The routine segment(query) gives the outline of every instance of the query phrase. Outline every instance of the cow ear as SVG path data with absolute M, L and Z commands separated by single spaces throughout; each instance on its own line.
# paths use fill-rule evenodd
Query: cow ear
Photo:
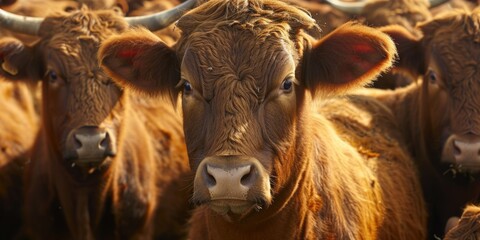
M 416 37 L 406 29 L 404 27 L 397 25 L 393 25 L 384 27 L 378 29 L 391 37 L 395 43 L 397 48 L 398 53 L 398 57 L 397 61 L 394 65 L 394 70 L 397 71 L 406 73 L 411 75 L 415 79 L 420 75 L 424 74 L 424 54 L 422 44 L 422 39 Z
M 40 64 L 36 60 L 33 48 L 25 45 L 17 39 L 7 37 L 0 40 L 0 77 L 9 81 L 15 81 L 19 80 L 24 81 L 37 81 L 41 79 L 40 70 Z
M 375 29 L 357 24 L 347 23 L 337 29 L 314 44 L 310 52 L 305 55 L 304 63 L 305 65 L 305 85 L 313 94 L 320 93 L 328 95 L 333 94 L 340 94 L 369 83 L 383 71 L 389 68 L 396 53 L 395 45 L 391 39 L 385 34 Z
M 155 35 L 147 30 L 143 29 L 135 29 L 110 38 L 105 41 L 100 48 L 98 55 L 99 61 L 103 68 L 113 79 L 117 84 L 123 87 L 132 89 L 137 92 L 155 95 L 169 96 L 174 103 L 178 93 L 175 87 L 180 79 L 180 71 L 178 62 L 174 50 L 169 47 Z

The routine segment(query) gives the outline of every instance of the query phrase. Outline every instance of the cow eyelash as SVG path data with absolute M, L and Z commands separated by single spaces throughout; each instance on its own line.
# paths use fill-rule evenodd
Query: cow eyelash
M 282 81 L 280 89 L 284 91 L 285 92 L 291 92 L 295 83 L 295 78 L 292 76 L 288 76 Z
M 190 82 L 182 78 L 180 82 L 176 85 L 176 88 L 184 88 L 181 90 L 185 93 L 191 93 L 192 90 L 193 92 L 193 88 Z
M 60 78 L 60 77 L 56 71 L 52 70 L 48 70 L 45 75 L 48 79 L 49 84 L 50 83 L 54 83 L 57 82 Z
M 427 74 L 429 82 L 433 84 L 437 83 L 438 79 L 437 75 L 436 74 L 433 70 L 429 70 Z

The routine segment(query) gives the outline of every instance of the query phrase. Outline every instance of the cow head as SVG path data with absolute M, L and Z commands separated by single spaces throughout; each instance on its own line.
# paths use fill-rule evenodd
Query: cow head
M 43 124 L 48 137 L 48 143 L 53 151 L 60 157 L 62 164 L 75 174 L 82 174 L 108 164 L 105 160 L 115 157 L 122 113 L 124 106 L 121 88 L 114 84 L 110 79 L 101 69 L 97 63 L 96 56 L 100 43 L 108 36 L 122 31 L 128 27 L 121 16 L 117 16 L 113 11 L 106 11 L 92 12 L 86 9 L 77 12 L 44 19 L 41 30 L 41 40 L 33 46 L 26 46 L 21 41 L 14 39 L 1 39 L 0 44 L 0 53 L 2 65 L 0 72 L 3 78 L 10 80 L 42 81 L 43 115 Z
M 124 19 L 117 11 L 90 11 L 84 6 L 81 10 L 43 19 L 35 18 L 26 18 L 0 11 L 0 23 L 19 31 L 39 34 L 41 40 L 33 46 L 28 46 L 16 39 L 8 38 L 0 40 L 0 76 L 8 80 L 36 81 L 40 78 L 42 82 L 43 108 L 43 124 L 49 147 L 65 167 L 74 174 L 84 177 L 93 172 L 100 172 L 107 167 L 116 153 L 121 135 L 122 121 L 126 105 L 126 99 L 121 88 L 112 82 L 99 66 L 96 56 L 101 42 L 109 36 L 119 33 L 128 28 L 130 19 Z M 136 17 L 133 24 L 141 24 L 147 22 L 154 27 L 162 28 L 171 23 L 179 13 L 179 8 L 145 17 Z M 191 5 L 194 1 L 189 1 L 178 7 L 181 9 Z
M 395 39 L 399 46 L 400 59 L 399 67 L 414 75 L 423 75 L 421 96 L 422 108 L 420 117 L 422 124 L 421 128 L 424 133 L 423 144 L 426 148 L 430 159 L 438 163 L 438 159 L 447 167 L 452 167 L 455 172 L 478 172 L 480 168 L 480 115 L 478 111 L 480 107 L 480 73 L 478 69 L 480 49 L 480 11 L 471 13 L 463 12 L 452 12 L 436 18 L 420 26 L 424 37 L 419 39 L 412 36 L 396 27 L 389 27 L 384 30 Z
M 393 24 L 397 24 L 402 26 L 413 33 L 417 33 L 417 29 L 414 28 L 418 23 L 423 22 L 432 18 L 429 8 L 430 4 L 428 0 L 383 0 L 379 1 L 369 1 L 362 10 L 362 14 L 361 15 L 365 17 L 365 21 L 368 25 L 377 27 L 381 26 L 385 26 Z
M 256 214 L 253 210 L 282 208 L 280 203 L 273 207 L 272 202 L 283 202 L 297 186 L 307 167 L 308 151 L 301 146 L 308 141 L 308 127 L 309 103 L 312 92 L 317 98 L 338 94 L 367 83 L 381 71 L 389 66 L 395 51 L 394 46 L 389 38 L 373 29 L 349 23 L 316 43 L 302 31 L 316 25 L 307 13 L 277 1 L 240 1 L 210 1 L 193 10 L 181 18 L 177 25 L 184 32 L 174 51 L 152 34 L 143 30 L 137 30 L 110 39 L 103 44 L 98 57 L 106 70 L 122 86 L 146 93 L 155 93 L 176 98 L 177 93 L 181 92 L 183 105 L 184 129 L 190 164 L 195 172 L 193 202 L 206 205 L 229 221 L 239 220 Z

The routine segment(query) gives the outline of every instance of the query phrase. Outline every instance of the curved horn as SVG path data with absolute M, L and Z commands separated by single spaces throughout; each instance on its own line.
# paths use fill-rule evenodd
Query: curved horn
M 129 24 L 131 26 L 143 26 L 152 31 L 156 31 L 164 28 L 171 24 L 182 16 L 184 12 L 194 7 L 197 0 L 189 0 L 171 9 L 167 10 L 157 13 L 145 16 L 131 17 L 125 17 L 125 19 Z
M 345 2 L 338 0 L 326 0 L 331 6 L 343 12 L 351 14 L 360 14 L 362 11 L 367 2 L 367 0 L 363 0 L 355 2 Z
M 7 12 L 0 8 L 0 26 L 10 30 L 14 32 L 21 33 L 29 35 L 38 35 L 40 26 L 43 22 L 44 18 L 22 16 Z
M 448 2 L 448 0 L 429 0 L 430 4 L 430 7 L 435 7 L 446 2 Z

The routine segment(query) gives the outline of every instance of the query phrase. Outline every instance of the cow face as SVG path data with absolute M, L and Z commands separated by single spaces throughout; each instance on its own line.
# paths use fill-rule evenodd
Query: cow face
M 477 71 L 479 62 L 480 47 L 480 12 L 473 13 L 457 12 L 444 15 L 420 26 L 425 37 L 417 40 L 399 32 L 390 32 L 398 41 L 402 49 L 410 53 L 400 53 L 400 58 L 405 57 L 401 62 L 410 62 L 406 69 L 416 75 L 423 75 L 422 89 L 421 94 L 423 121 L 422 130 L 427 131 L 425 143 L 431 158 L 435 162 L 438 158 L 445 167 L 452 168 L 453 172 L 480 172 L 480 116 L 477 111 L 480 107 L 480 72 Z
M 271 205 L 274 198 L 279 197 L 284 189 L 293 188 L 305 169 L 306 155 L 300 147 L 308 138 L 305 124 L 308 114 L 308 104 L 312 91 L 318 96 L 333 95 L 364 84 L 389 65 L 395 51 L 392 42 L 383 35 L 369 28 L 348 24 L 312 46 L 310 38 L 300 30 L 315 26 L 314 22 L 306 13 L 276 1 L 237 1 L 212 1 L 202 5 L 179 20 L 178 27 L 184 31 L 175 51 L 149 32 L 137 30 L 108 40 L 101 48 L 99 57 L 106 70 L 121 85 L 145 92 L 169 95 L 174 99 L 177 92 L 181 90 L 182 96 L 185 135 L 191 166 L 195 172 L 193 202 L 206 205 L 229 221 L 239 220 Z
M 2 53 L 2 75 L 8 79 L 42 80 L 43 116 L 43 125 L 48 137 L 48 143 L 59 158 L 62 164 L 74 174 L 83 176 L 108 165 L 109 161 L 116 153 L 118 137 L 124 105 L 122 98 L 122 91 L 100 68 L 96 59 L 96 55 L 100 42 L 109 35 L 124 28 L 123 20 L 108 12 L 90 12 L 85 9 L 79 12 L 67 16 L 55 18 L 46 18 L 43 31 L 47 33 L 34 47 L 27 47 L 17 40 L 10 39 L 0 42 L 0 53 Z
M 424 79 L 426 79 L 423 84 L 428 85 L 429 105 L 433 106 L 430 111 L 431 121 L 439 121 L 433 132 L 439 134 L 440 144 L 442 148 L 441 161 L 455 165 L 456 170 L 463 171 L 476 172 L 480 171 L 480 115 L 478 111 L 480 107 L 480 74 L 478 70 L 480 51 L 480 11 L 471 15 L 461 15 L 462 21 L 451 17 L 435 21 L 421 27 L 425 35 L 424 40 L 426 47 L 426 63 Z

